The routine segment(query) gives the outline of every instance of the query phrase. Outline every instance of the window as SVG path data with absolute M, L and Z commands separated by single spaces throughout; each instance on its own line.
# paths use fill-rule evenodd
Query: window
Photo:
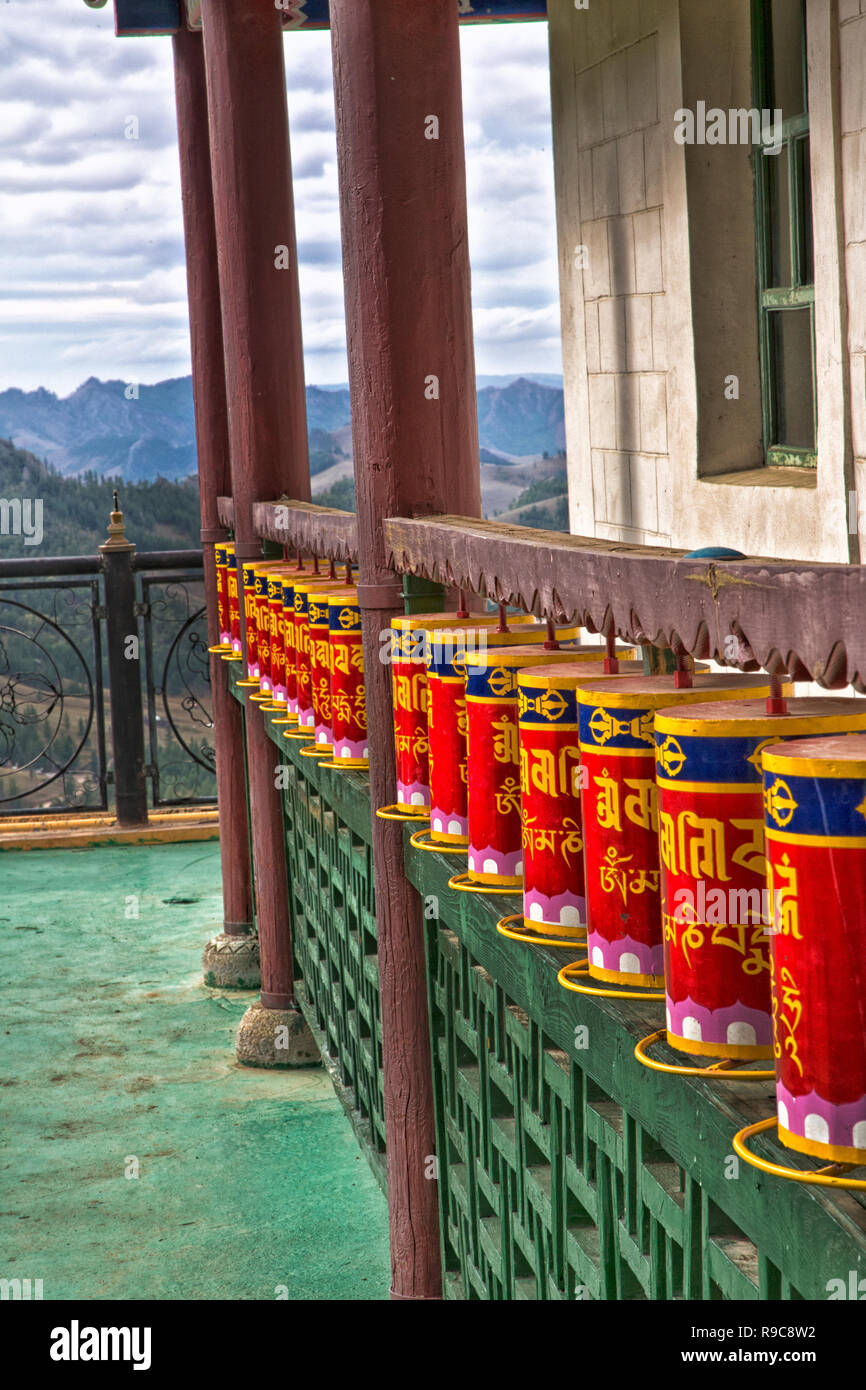
M 765 462 L 769 465 L 816 467 L 816 404 L 814 351 L 814 287 L 810 175 L 805 0 L 752 0 L 752 29 L 754 105 L 761 113 L 782 111 L 781 125 L 764 134 L 764 146 L 754 148 L 760 367 Z M 762 122 L 775 123 L 775 115 L 762 116 Z

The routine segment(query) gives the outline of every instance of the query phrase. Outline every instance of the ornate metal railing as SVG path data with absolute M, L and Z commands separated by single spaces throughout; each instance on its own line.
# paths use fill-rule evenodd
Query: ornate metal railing
M 202 578 L 193 570 L 184 570 L 139 574 L 140 610 L 144 633 L 144 678 L 146 703 L 148 758 L 152 805 L 157 807 L 213 801 L 215 794 L 215 758 L 206 619 Z
M 111 574 L 95 556 L 8 560 L 0 562 L 0 817 L 109 811 L 114 770 L 109 757 L 110 705 L 108 612 L 112 601 Z M 133 554 L 137 600 L 127 636 L 138 640 L 127 655 L 139 661 L 146 744 L 139 753 L 150 783 L 149 803 L 153 808 L 214 802 L 215 796 L 214 750 L 201 553 L 194 551 Z
M 77 573 L 56 573 L 53 578 L 15 577 L 14 562 L 4 564 L 0 581 L 0 816 L 39 810 L 104 810 L 107 806 L 106 735 L 102 641 L 100 625 L 100 578 L 96 560 L 76 562 Z

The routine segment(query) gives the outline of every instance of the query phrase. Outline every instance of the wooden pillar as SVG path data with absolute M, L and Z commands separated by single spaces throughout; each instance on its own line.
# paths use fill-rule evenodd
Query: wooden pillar
M 224 351 L 236 553 L 238 562 L 262 553 L 252 522 L 253 503 L 286 494 L 300 500 L 310 497 L 298 276 L 281 19 L 273 0 L 210 0 L 202 7 L 209 131 Z M 247 710 L 247 750 L 256 908 L 262 972 L 261 1006 L 283 1011 L 294 1004 L 285 845 L 280 797 L 275 784 L 276 752 L 257 709 Z
M 330 0 L 345 289 L 369 731 L 372 808 L 396 801 L 390 672 L 379 660 L 379 633 L 401 609 L 401 585 L 389 567 L 380 523 L 384 517 L 449 512 L 480 516 L 480 488 L 470 296 L 457 8 L 453 0 Z M 436 1183 L 428 1178 L 435 1142 L 421 902 L 404 876 L 401 826 L 374 818 L 374 860 L 383 1038 L 386 1133 L 393 1298 L 417 1299 L 442 1296 Z
M 201 528 L 209 646 L 219 643 L 214 543 L 227 535 L 217 515 L 217 496 L 231 494 L 227 412 L 207 112 L 202 34 L 183 29 L 173 37 L 175 85 L 190 324 L 193 388 L 201 516 Z M 243 740 L 242 711 L 228 689 L 225 664 L 217 654 L 210 655 L 210 678 L 213 706 L 225 937 L 246 937 L 252 932 L 252 906 L 246 799 L 242 759 L 239 755 Z M 218 971 L 217 983 L 237 983 L 232 976 L 249 986 L 249 961 L 242 964 L 232 942 L 226 950 L 209 950 L 204 971 Z M 220 956 L 226 966 L 219 972 Z

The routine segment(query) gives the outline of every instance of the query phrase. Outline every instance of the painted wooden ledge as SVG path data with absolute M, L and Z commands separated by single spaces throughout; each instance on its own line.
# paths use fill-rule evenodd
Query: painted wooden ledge
M 255 531 L 260 537 L 285 545 L 292 551 L 323 556 L 337 560 L 358 560 L 356 517 L 354 513 L 320 506 L 316 504 L 281 499 L 276 501 L 255 503 L 253 507 L 253 520 Z M 222 497 L 218 499 L 219 516 L 223 525 L 231 527 L 233 523 L 232 498 Z
M 765 558 L 726 561 L 688 558 L 683 550 L 643 547 L 454 516 L 421 519 L 393 518 L 383 523 L 392 568 L 458 587 L 540 613 L 561 612 L 593 631 L 605 631 L 611 624 L 623 639 L 686 651 L 701 659 L 714 658 L 745 669 L 787 670 L 796 680 L 813 680 L 830 689 L 851 684 L 866 693 L 866 567 Z M 725 639 L 737 637 L 736 647 Z

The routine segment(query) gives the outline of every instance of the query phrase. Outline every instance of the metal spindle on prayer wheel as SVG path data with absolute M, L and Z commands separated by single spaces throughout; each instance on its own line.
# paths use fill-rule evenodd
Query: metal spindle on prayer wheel
M 790 699 L 783 687 L 769 696 L 779 713 L 767 713 L 768 702 L 757 699 L 689 704 L 656 712 L 655 729 L 667 1028 L 638 1046 L 641 1061 L 652 1043 L 663 1039 L 677 1051 L 736 1064 L 773 1057 L 769 943 L 770 916 L 766 874 L 761 752 L 769 741 L 866 729 L 866 702 L 844 698 Z M 777 808 L 783 820 L 790 812 L 783 795 Z M 737 1073 L 747 1080 L 762 1074 L 745 1071 Z M 688 1075 L 702 1068 L 686 1067 Z
M 575 660 L 599 658 L 598 647 L 563 647 L 558 651 L 547 650 L 541 643 L 466 654 L 466 673 L 468 804 L 468 870 L 451 878 L 450 886 L 461 891 L 513 892 L 522 886 L 524 861 L 518 728 L 518 671 L 531 666 L 573 664 Z M 632 656 L 634 649 L 625 649 L 624 655 Z
M 693 674 L 691 687 L 677 687 L 676 674 L 605 680 L 587 684 L 578 691 L 579 739 L 584 780 L 582 800 L 588 930 L 588 959 L 560 971 L 560 983 L 580 993 L 618 994 L 618 987 L 649 989 L 648 997 L 661 999 L 664 976 L 659 853 L 654 754 L 653 715 L 659 707 L 714 698 L 730 701 L 748 694 L 766 694 L 769 688 L 766 677 L 706 673 L 702 668 Z
M 832 1165 L 866 1166 L 866 1030 L 863 1017 L 866 994 L 866 734 L 848 733 L 765 745 L 761 751 L 767 860 L 772 922 L 770 936 L 774 1052 L 776 1068 L 776 1115 L 745 1128 L 734 1137 L 734 1151 L 761 1170 L 798 1182 L 866 1189 L 866 1180 L 849 1178 L 845 1169 L 806 1170 L 758 1158 L 746 1145 L 752 1135 L 773 1128 L 784 1147 Z

